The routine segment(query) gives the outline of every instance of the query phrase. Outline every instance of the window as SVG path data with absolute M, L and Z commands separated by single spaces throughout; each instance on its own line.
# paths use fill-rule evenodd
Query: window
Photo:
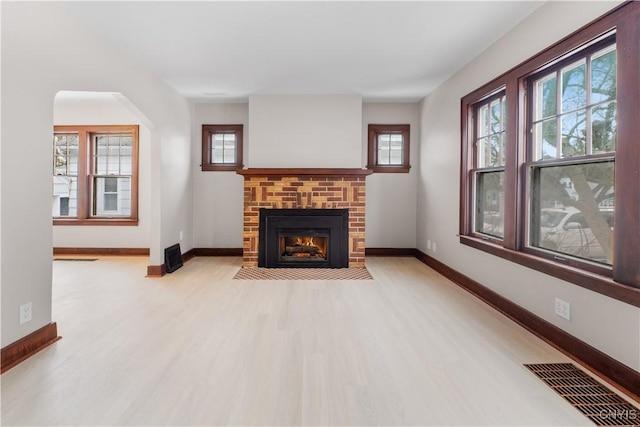
M 473 143 L 475 169 L 473 174 L 475 194 L 474 199 L 475 208 L 474 231 L 495 238 L 502 239 L 504 231 L 504 178 L 506 114 L 506 97 L 503 90 L 496 94 L 476 104 L 473 110 L 474 130 L 474 145 Z
M 113 126 L 55 126 L 53 148 L 53 198 L 52 213 L 55 225 L 137 225 L 138 139 L 138 125 Z
M 531 247 L 545 249 L 554 253 L 554 259 L 569 256 L 609 266 L 613 263 L 613 229 L 606 217 L 614 213 L 616 122 L 616 46 L 612 36 L 592 48 L 573 56 L 566 61 L 529 78 L 529 91 L 532 95 L 528 108 L 532 113 L 530 139 L 528 143 L 530 150 L 529 174 L 532 181 L 529 198 L 530 210 L 528 243 Z M 571 218 L 561 227 L 548 227 L 544 217 L 559 209 L 566 213 L 565 218 Z M 573 210 L 580 213 L 569 216 Z
M 242 149 L 243 125 L 202 125 L 202 171 L 235 171 L 242 168 Z
M 410 125 L 380 125 L 370 124 L 368 127 L 368 168 L 376 172 L 388 172 L 405 173 L 409 172 L 410 167 L 409 146 L 409 137 Z
M 640 305 L 640 246 L 640 194 L 637 190 L 640 150 L 636 135 L 640 134 L 640 73 L 636 64 L 640 61 L 639 26 L 640 3 L 630 2 L 619 7 L 600 19 L 471 93 L 462 99 L 462 148 L 460 238 L 462 243 L 635 305 Z

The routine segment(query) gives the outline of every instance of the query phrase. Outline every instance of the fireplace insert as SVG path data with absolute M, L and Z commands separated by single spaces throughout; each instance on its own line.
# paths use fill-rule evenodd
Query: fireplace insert
M 341 268 L 348 267 L 348 209 L 261 209 L 259 223 L 259 248 L 258 267 L 266 267 L 281 268 L 286 267 Z

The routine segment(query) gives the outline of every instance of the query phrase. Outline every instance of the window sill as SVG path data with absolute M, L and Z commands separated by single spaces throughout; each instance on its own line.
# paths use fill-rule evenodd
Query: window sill
M 409 173 L 410 171 L 411 166 L 367 166 L 367 169 L 369 169 L 373 171 L 373 173 Z
M 225 165 L 207 164 L 203 164 L 205 165 L 201 165 L 201 169 L 203 172 L 208 171 L 229 171 L 234 172 L 238 170 L 242 169 L 243 166 L 234 164 Z
M 480 250 L 510 261 L 574 284 L 631 305 L 640 307 L 640 288 L 616 282 L 611 278 L 572 267 L 528 254 L 508 249 L 496 244 L 478 238 L 466 236 L 460 236 L 460 243 Z
M 56 226 L 138 226 L 139 219 L 123 218 L 96 218 L 94 219 L 53 219 L 53 225 Z

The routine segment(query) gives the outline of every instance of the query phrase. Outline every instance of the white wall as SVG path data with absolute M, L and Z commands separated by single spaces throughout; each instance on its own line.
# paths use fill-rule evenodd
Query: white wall
M 448 265 L 632 368 L 640 371 L 640 309 L 599 294 L 460 244 L 458 236 L 460 149 L 460 98 L 474 90 L 616 6 L 615 2 L 548 2 L 518 26 L 471 62 L 426 98 L 421 105 L 421 143 L 419 164 L 417 248 Z M 554 314 L 554 297 L 558 297 L 571 303 L 572 318 L 569 322 Z M 427 250 L 427 239 L 437 243 L 437 252 Z
M 361 155 L 361 120 L 362 98 L 358 95 L 251 95 L 249 99 L 249 143 L 244 145 L 247 149 L 247 167 L 256 168 L 264 167 L 337 168 L 359 168 L 363 166 Z
M 248 138 L 248 103 L 195 103 L 194 108 L 194 118 L 192 154 L 192 163 L 194 174 L 194 247 L 201 248 L 243 248 L 243 203 L 244 181 L 243 177 L 235 172 L 221 171 L 201 171 L 201 152 L 202 124 L 243 124 L 243 141 L 245 149 L 243 153 L 246 159 Z
M 418 147 L 419 105 L 415 103 L 366 103 L 361 106 L 362 116 L 359 126 L 358 165 L 366 164 L 367 150 L 367 124 L 411 124 L 411 156 L 412 171 L 407 174 L 374 174 L 367 177 L 367 232 L 365 240 L 367 247 L 412 248 L 416 247 L 416 200 Z M 194 247 L 211 248 L 242 248 L 243 206 L 243 177 L 233 172 L 202 172 L 200 168 L 201 160 L 201 129 L 203 124 L 244 124 L 245 159 L 254 155 L 255 147 L 249 139 L 248 128 L 255 129 L 249 121 L 249 103 L 194 103 L 194 116 L 192 160 L 194 171 Z M 291 153 L 285 153 L 276 164 L 285 167 L 304 167 L 296 161 L 300 159 Z M 331 159 L 325 163 L 319 163 L 314 167 L 338 167 Z
M 116 97 L 109 95 L 91 99 L 74 100 L 65 97 L 57 96 L 54 105 L 54 125 L 126 125 L 135 124 L 139 125 L 139 157 L 138 172 L 139 176 L 138 191 L 138 211 L 139 221 L 138 226 L 53 226 L 53 247 L 88 247 L 111 248 L 149 248 L 150 240 L 150 192 L 151 188 L 150 173 L 150 131 L 132 111 Z
M 67 14 L 62 3 L 46 2 L 2 2 L 2 163 L 0 168 L 2 188 L 1 242 L 2 342 L 3 347 L 51 322 L 52 237 L 51 202 L 51 139 L 54 97 L 59 90 L 118 92 L 123 94 L 149 121 L 151 152 L 151 178 L 150 263 L 156 265 L 163 263 L 162 249 L 176 240 L 181 229 L 185 231 L 184 249 L 190 249 L 193 217 L 191 170 L 191 116 L 186 100 L 163 82 L 96 36 Z M 21 326 L 18 321 L 19 306 L 27 302 L 33 302 L 33 320 Z
M 410 162 L 411 168 L 409 173 L 374 173 L 366 178 L 366 227 L 365 246 L 371 248 L 416 248 L 416 203 L 418 168 L 417 168 L 419 145 L 419 103 L 364 103 L 362 110 L 362 142 L 363 162 L 366 163 L 369 124 L 410 124 Z

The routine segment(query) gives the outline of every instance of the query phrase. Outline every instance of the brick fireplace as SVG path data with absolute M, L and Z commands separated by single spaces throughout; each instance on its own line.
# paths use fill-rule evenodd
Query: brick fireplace
M 372 172 L 366 169 L 289 169 L 267 168 L 251 168 L 237 171 L 244 176 L 243 267 L 258 267 L 259 247 L 260 209 L 348 209 L 348 267 L 359 268 L 364 267 L 365 240 L 365 206 L 366 176 Z

